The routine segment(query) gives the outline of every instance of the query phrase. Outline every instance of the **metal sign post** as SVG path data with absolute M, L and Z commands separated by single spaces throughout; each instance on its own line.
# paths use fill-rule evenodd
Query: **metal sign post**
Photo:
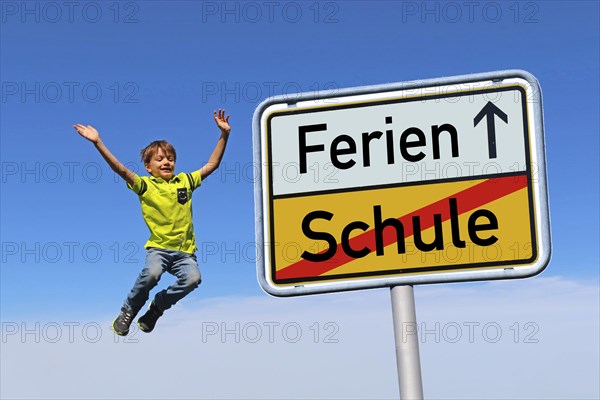
M 336 90 L 330 93 L 307 93 L 269 98 L 256 107 L 253 119 L 253 139 L 255 174 L 255 222 L 258 282 L 266 292 L 275 296 L 294 296 L 388 287 L 391 293 L 401 399 L 423 399 L 413 285 L 424 284 L 523 278 L 540 274 L 549 263 L 551 250 L 541 89 L 536 78 L 526 71 L 511 70 Z
M 423 399 L 423 395 L 418 338 L 418 333 L 416 317 L 416 311 L 414 299 L 414 291 L 412 285 L 402 285 L 391 287 L 391 296 L 393 320 L 399 385 L 400 391 L 400 398 L 403 400 L 416 400 Z

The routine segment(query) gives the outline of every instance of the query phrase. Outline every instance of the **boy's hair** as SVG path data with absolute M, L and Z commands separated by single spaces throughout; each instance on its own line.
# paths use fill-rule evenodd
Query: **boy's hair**
M 141 159 L 144 164 L 149 164 L 151 159 L 157 152 L 160 147 L 165 155 L 172 154 L 175 162 L 176 160 L 176 152 L 174 148 L 170 143 L 165 140 L 160 140 L 158 141 L 154 141 L 147 146 L 141 150 Z

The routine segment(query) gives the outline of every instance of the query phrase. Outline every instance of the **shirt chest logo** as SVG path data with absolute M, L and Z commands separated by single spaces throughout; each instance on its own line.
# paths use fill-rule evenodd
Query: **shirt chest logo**
M 178 188 L 177 191 L 177 197 L 178 203 L 182 204 L 182 205 L 186 203 L 187 202 L 189 198 L 187 188 Z

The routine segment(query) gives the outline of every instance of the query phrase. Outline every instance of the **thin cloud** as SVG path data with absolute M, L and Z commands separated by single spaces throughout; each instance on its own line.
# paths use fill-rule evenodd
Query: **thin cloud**
M 1 398 L 80 398 L 123 398 L 302 399 L 386 399 L 399 397 L 389 290 L 375 290 L 284 299 L 265 296 L 200 299 L 181 303 L 162 318 L 155 332 L 148 336 L 136 330 L 126 339 L 115 336 L 109 329 L 111 317 L 99 318 L 100 322 L 2 321 Z M 479 399 L 538 398 L 573 399 L 598 398 L 599 286 L 556 277 L 540 278 L 519 281 L 425 286 L 415 288 L 422 369 L 425 396 L 432 399 L 465 398 Z

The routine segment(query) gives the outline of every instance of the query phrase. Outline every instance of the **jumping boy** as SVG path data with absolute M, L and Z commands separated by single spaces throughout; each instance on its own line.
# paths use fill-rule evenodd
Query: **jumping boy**
M 145 246 L 147 250 L 145 264 L 123 305 L 120 313 L 113 323 L 113 330 L 119 335 L 124 336 L 128 334 L 130 325 L 137 314 L 149 298 L 149 291 L 156 286 L 162 274 L 167 271 L 178 279 L 174 284 L 156 294 L 147 311 L 138 321 L 138 325 L 142 331 L 149 332 L 153 330 L 158 319 L 163 313 L 197 287 L 202 281 L 195 253 L 197 249 L 192 221 L 192 209 L 191 202 L 192 192 L 199 187 L 204 179 L 217 169 L 222 159 L 230 133 L 229 116 L 225 116 L 225 110 L 214 111 L 214 119 L 222 133 L 207 163 L 198 170 L 191 173 L 180 173 L 175 175 L 176 152 L 172 145 L 165 141 L 154 141 L 142 150 L 141 157 L 146 169 L 150 175 L 141 177 L 124 167 L 101 141 L 98 131 L 89 125 L 77 124 L 73 126 L 78 133 L 92 143 L 113 170 L 126 181 L 128 188 L 137 194 L 141 203 L 143 217 L 150 231 L 150 237 Z

